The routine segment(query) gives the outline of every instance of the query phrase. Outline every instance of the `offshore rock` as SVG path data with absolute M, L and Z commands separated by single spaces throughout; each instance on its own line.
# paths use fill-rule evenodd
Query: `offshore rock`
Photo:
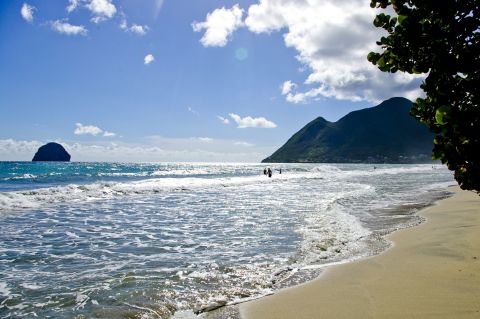
M 34 156 L 32 161 L 62 161 L 69 162 L 71 157 L 69 153 L 65 150 L 63 146 L 57 143 L 51 142 L 40 147 Z

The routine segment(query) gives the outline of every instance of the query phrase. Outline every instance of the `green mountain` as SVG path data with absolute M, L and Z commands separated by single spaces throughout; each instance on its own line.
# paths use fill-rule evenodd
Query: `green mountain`
M 381 103 L 377 106 L 352 112 L 342 118 L 338 121 L 333 123 L 320 117 L 309 123 L 294 135 L 280 148 L 261 162 L 291 162 L 356 163 L 414 163 L 431 162 L 431 153 L 434 135 L 422 124 L 408 114 L 413 103 L 405 98 L 395 97 Z

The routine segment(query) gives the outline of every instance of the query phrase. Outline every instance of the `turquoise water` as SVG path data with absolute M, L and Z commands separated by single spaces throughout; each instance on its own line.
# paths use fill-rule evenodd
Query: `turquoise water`
M 377 253 L 389 246 L 382 236 L 395 229 L 418 223 L 417 209 L 445 196 L 445 187 L 454 183 L 451 172 L 440 166 L 424 165 L 388 165 L 330 164 L 273 164 L 274 174 L 271 179 L 263 175 L 264 164 L 196 164 L 56 163 L 2 162 L 0 168 L 0 318 L 38 317 L 43 318 L 168 318 L 181 312 L 186 313 L 213 300 L 225 300 L 230 303 L 266 294 L 279 288 L 307 280 L 316 276 L 325 265 L 348 261 Z

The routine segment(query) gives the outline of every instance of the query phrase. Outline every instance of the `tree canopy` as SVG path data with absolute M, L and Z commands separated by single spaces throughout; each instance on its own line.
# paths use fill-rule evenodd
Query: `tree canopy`
M 411 115 L 429 127 L 436 135 L 433 142 L 432 158 L 441 160 L 449 169 L 455 171 L 454 176 L 461 188 L 480 192 L 480 108 L 479 104 L 480 84 L 480 0 L 371 0 L 370 7 L 384 9 L 384 13 L 378 14 L 373 22 L 376 27 L 383 28 L 388 34 L 376 42 L 382 49 L 381 53 L 370 52 L 367 59 L 377 66 L 381 71 L 393 73 L 399 71 L 407 72 L 411 74 L 426 74 L 426 78 L 420 87 L 425 93 L 425 98 L 418 98 L 411 109 Z

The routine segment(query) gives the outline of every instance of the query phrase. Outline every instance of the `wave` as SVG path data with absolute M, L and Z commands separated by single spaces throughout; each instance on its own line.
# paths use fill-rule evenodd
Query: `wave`
M 41 205 L 65 202 L 73 202 L 109 199 L 125 196 L 134 195 L 147 195 L 171 191 L 183 191 L 203 188 L 241 186 L 243 185 L 273 183 L 293 178 L 301 178 L 306 177 L 299 174 L 289 176 L 285 175 L 270 179 L 262 175 L 242 177 L 220 178 L 200 178 L 196 177 L 174 178 L 155 178 L 136 181 L 124 182 L 99 182 L 88 184 L 71 184 L 63 186 L 50 187 L 24 191 L 0 192 L 0 211 L 34 208 L 40 207 Z
M 96 174 L 93 174 L 93 176 L 104 177 L 145 177 L 166 176 L 177 176 L 179 177 L 184 176 L 207 175 L 213 175 L 217 173 L 213 171 L 205 169 L 176 169 L 174 170 L 156 170 L 152 171 L 132 172 L 100 172 Z
M 344 170 L 333 165 L 316 165 L 307 169 L 290 166 L 285 167 L 281 175 L 275 169 L 273 178 L 268 178 L 262 174 L 254 175 L 250 171 L 250 175 L 244 176 L 220 177 L 216 175 L 207 175 L 219 171 L 217 167 L 212 171 L 202 168 L 190 170 L 155 171 L 156 177 L 130 181 L 98 181 L 87 184 L 72 184 L 28 190 L 4 192 L 0 192 L 0 212 L 9 210 L 28 209 L 36 208 L 46 204 L 100 200 L 128 196 L 157 194 L 162 192 L 181 191 L 206 188 L 241 186 L 250 185 L 260 185 L 275 183 L 280 183 L 295 179 L 323 179 L 326 183 L 345 179 L 354 176 L 414 173 L 421 173 L 433 169 L 428 165 L 421 165 L 410 167 L 389 167 L 373 169 L 367 169 Z M 193 177 L 191 174 L 204 174 L 207 176 Z M 166 177 L 159 177 L 164 173 Z M 178 175 L 183 177 L 169 177 Z M 121 174 L 131 174 L 129 173 L 117 173 Z
M 33 179 L 38 178 L 38 176 L 33 174 L 30 174 L 26 173 L 21 175 L 9 177 L 3 178 L 4 181 L 13 181 L 18 180 Z
M 20 175 L 5 177 L 0 180 L 6 181 L 29 180 L 34 180 L 39 181 L 57 176 L 58 181 L 61 182 L 62 178 L 75 177 L 87 177 L 91 178 L 100 177 L 98 178 L 107 177 L 133 177 L 131 178 L 140 177 L 175 176 L 181 177 L 184 176 L 194 176 L 198 175 L 202 176 L 207 175 L 213 175 L 218 174 L 217 172 L 204 169 L 187 169 L 165 170 L 142 171 L 138 172 L 118 172 L 113 169 L 109 171 L 103 172 L 87 172 L 81 173 L 77 172 L 71 173 L 64 173 L 54 172 L 42 174 L 33 174 L 27 173 Z

